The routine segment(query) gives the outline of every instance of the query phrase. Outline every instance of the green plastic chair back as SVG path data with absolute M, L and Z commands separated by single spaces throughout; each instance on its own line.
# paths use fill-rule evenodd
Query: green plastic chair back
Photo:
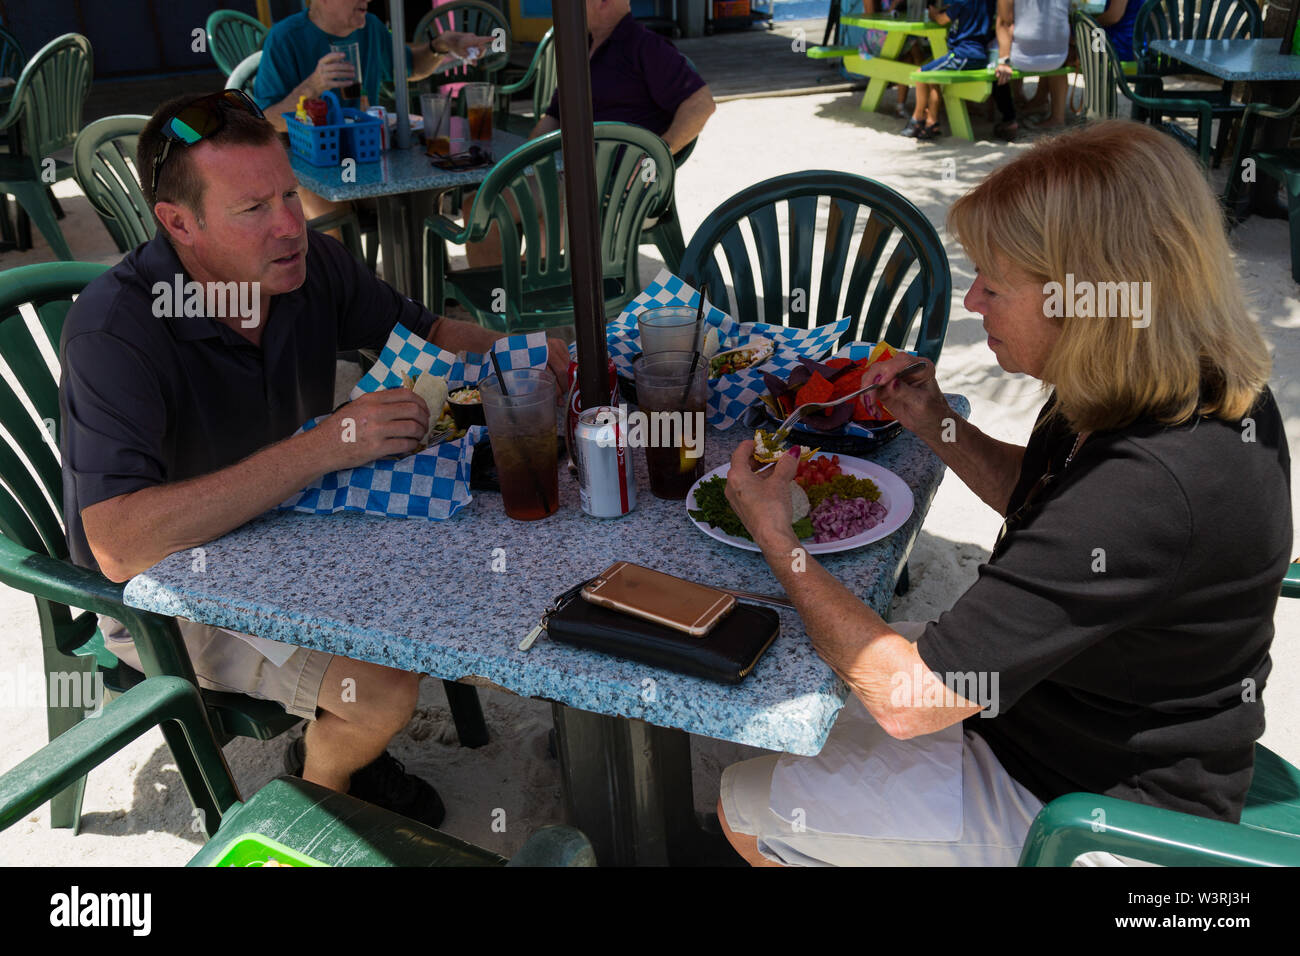
M 269 31 L 259 20 L 240 12 L 231 10 L 216 10 L 207 19 L 206 28 L 210 52 L 223 74 L 229 76 L 240 63 L 252 53 L 260 50 Z
M 446 275 L 447 289 L 487 327 L 505 331 L 527 331 L 572 323 L 572 288 L 560 178 L 561 133 L 556 131 L 523 144 L 499 162 L 478 189 L 464 229 L 438 217 L 426 220 L 426 288 L 432 308 L 442 307 L 442 254 L 431 255 L 431 232 L 457 244 L 482 240 L 495 223 L 502 237 L 502 270 Z M 600 198 L 600 245 L 606 316 L 616 316 L 639 292 L 637 248 L 645 218 L 663 213 L 672 195 L 674 168 L 666 146 L 659 137 L 641 128 L 619 123 L 596 123 L 594 133 L 597 194 Z M 494 311 L 488 292 L 504 288 L 506 312 Z
M 0 194 L 12 195 L 33 220 L 59 259 L 72 260 L 72 253 L 59 226 L 48 186 L 72 175 L 72 165 L 54 158 L 55 154 L 72 145 L 80 128 L 82 109 L 90 85 L 93 68 L 91 48 L 86 38 L 76 34 L 67 34 L 49 42 L 23 67 L 0 121 L 0 130 L 15 129 L 18 135 L 9 134 L 10 152 L 0 155 Z M 45 158 L 53 159 L 52 177 L 44 166 Z
M 230 72 L 225 85 L 225 89 L 238 89 L 252 97 L 254 84 L 262 55 L 262 50 L 257 50 L 246 57 Z
M 108 117 L 92 122 L 79 134 L 74 151 L 74 166 L 77 182 L 121 251 L 127 252 L 154 236 L 156 223 L 141 191 L 135 168 L 138 138 L 149 118 L 141 114 Z
M 5 77 L 17 79 L 23 69 L 25 58 L 21 46 L 17 40 L 11 33 L 0 26 L 0 77 Z
M 821 327 L 849 314 L 853 320 L 840 342 L 884 340 L 938 362 L 950 313 L 951 277 L 947 256 L 936 230 L 916 206 L 899 193 L 873 180 L 844 172 L 814 170 L 778 176 L 749 187 L 724 202 L 707 217 L 688 244 L 680 273 L 692 286 L 707 281 L 710 299 L 740 322 L 757 321 L 802 328 Z M 914 346 L 908 340 L 915 325 Z
M 11 100 L 8 115 L 0 127 L 7 127 L 19 122 L 23 153 L 30 161 L 33 177 L 40 177 L 40 160 L 72 145 L 80 129 L 83 105 L 89 90 L 93 71 L 93 56 L 89 42 L 84 36 L 69 33 L 52 40 L 33 56 L 20 75 Z
M 540 43 L 534 59 L 536 66 L 536 75 L 533 92 L 533 101 L 534 121 L 540 120 L 550 103 L 558 84 L 558 72 L 555 49 L 551 29 L 548 29 Z
M 1086 15 L 1077 14 L 1074 19 L 1074 30 L 1076 43 L 1085 90 L 1085 116 L 1092 120 L 1115 118 L 1119 115 L 1121 98 L 1117 84 L 1125 82 L 1122 71 L 1113 71 L 1111 65 L 1116 59 L 1112 46 L 1102 27 Z
M 512 97 L 520 91 L 531 88 L 532 96 L 532 125 L 540 120 L 546 109 L 557 85 L 557 73 L 555 55 L 552 39 L 553 29 L 548 29 L 541 39 L 523 76 L 514 83 L 500 86 L 498 90 L 498 108 L 502 123 L 508 123 L 510 115 L 509 110 Z
M 1155 75 L 1184 74 L 1196 71 L 1187 65 L 1150 49 L 1149 45 L 1152 40 L 1182 40 L 1205 39 L 1218 40 L 1256 38 L 1262 36 L 1262 15 L 1256 0 L 1146 0 L 1135 21 L 1133 48 L 1142 74 Z
M 481 0 L 455 0 L 455 2 L 438 5 L 418 21 L 413 36 L 413 43 L 426 43 L 438 34 L 450 31 L 463 32 L 483 36 L 495 36 L 494 31 L 499 29 L 504 31 L 505 52 L 493 54 L 484 51 L 484 55 L 473 67 L 463 64 L 444 74 L 438 74 L 431 78 L 433 85 L 467 82 L 492 82 L 508 62 L 511 45 L 511 33 L 508 18 L 496 7 Z

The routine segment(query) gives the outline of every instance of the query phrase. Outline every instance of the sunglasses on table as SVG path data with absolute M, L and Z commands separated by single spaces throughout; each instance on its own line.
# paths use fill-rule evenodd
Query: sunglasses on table
M 191 146 L 219 132 L 225 126 L 225 114 L 230 109 L 235 109 L 264 120 L 264 113 L 248 95 L 239 90 L 225 90 L 196 100 L 183 108 L 164 122 L 160 130 L 165 143 L 154 158 L 150 193 L 156 198 L 160 173 L 174 143 Z
M 470 150 L 460 153 L 431 158 L 432 165 L 442 170 L 462 170 L 469 169 L 492 163 L 493 158 L 490 152 L 478 146 L 471 146 Z

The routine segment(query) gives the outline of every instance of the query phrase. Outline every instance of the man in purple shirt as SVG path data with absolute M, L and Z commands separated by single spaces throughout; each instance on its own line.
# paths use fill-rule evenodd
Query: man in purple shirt
M 587 21 L 590 33 L 590 72 L 594 121 L 624 122 L 646 128 L 663 138 L 673 155 L 678 153 L 697 137 L 716 108 L 707 84 L 670 42 L 637 23 L 630 11 L 630 0 L 586 0 Z M 559 128 L 558 90 L 547 110 L 529 135 L 534 138 Z

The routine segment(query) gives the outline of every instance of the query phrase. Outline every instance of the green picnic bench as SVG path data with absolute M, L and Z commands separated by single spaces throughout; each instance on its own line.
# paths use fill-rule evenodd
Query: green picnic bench
M 815 59 L 842 59 L 845 71 L 867 77 L 869 82 L 860 104 L 862 111 L 876 111 L 888 84 L 913 85 L 921 81 L 943 87 L 942 94 L 952 134 L 967 140 L 974 139 L 967 103 L 985 101 L 991 95 L 995 79 L 992 66 L 960 71 L 950 70 L 921 71 L 916 64 L 899 60 L 906 38 L 914 36 L 929 40 L 932 60 L 947 55 L 947 26 L 925 21 L 912 21 L 884 18 L 844 16 L 840 22 L 845 25 L 884 31 L 887 35 L 880 54 L 876 56 L 863 56 L 855 46 L 813 46 L 804 51 L 807 57 Z M 1012 79 L 1070 74 L 1076 72 L 1076 67 L 1064 66 L 1055 70 L 1036 72 L 1013 71 Z M 1136 75 L 1136 62 L 1125 62 L 1122 66 L 1126 75 Z
M 990 66 L 976 69 L 922 71 L 916 68 L 909 75 L 909 83 L 914 84 L 922 82 L 941 86 L 944 104 L 952 134 L 968 140 L 973 140 L 973 132 L 967 109 L 967 102 L 982 103 L 991 96 L 995 81 L 995 68 Z M 1064 66 L 1054 70 L 1038 72 L 1011 71 L 1013 80 L 1035 77 L 1066 75 L 1076 72 L 1076 68 Z

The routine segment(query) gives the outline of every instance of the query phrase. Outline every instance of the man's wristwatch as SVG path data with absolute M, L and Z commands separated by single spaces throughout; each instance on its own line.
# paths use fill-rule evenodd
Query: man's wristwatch
M 1011 66 L 1011 56 L 1007 56 L 999 59 L 998 64 L 1002 65 Z

